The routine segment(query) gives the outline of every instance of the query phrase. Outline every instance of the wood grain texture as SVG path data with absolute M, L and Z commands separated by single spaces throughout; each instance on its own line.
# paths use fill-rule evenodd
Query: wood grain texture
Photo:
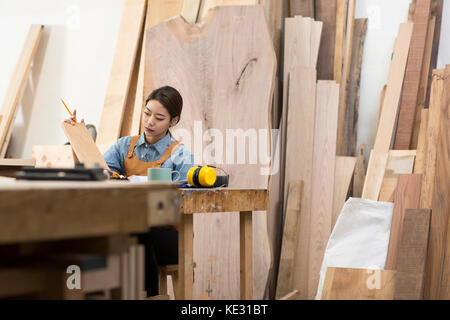
M 337 0 L 336 19 L 336 31 L 335 44 L 334 67 L 334 80 L 340 85 L 342 78 L 343 65 L 344 57 L 344 49 L 346 26 L 346 20 L 347 14 L 348 0 Z
M 431 210 L 425 209 L 406 209 L 403 225 L 403 229 L 400 240 L 398 249 L 397 272 L 396 283 L 394 297 L 395 300 L 423 300 L 423 294 L 425 270 L 431 218 Z
M 346 95 L 343 133 L 340 150 L 338 148 L 338 154 L 349 156 L 355 155 L 357 145 L 357 133 L 359 113 L 360 91 L 360 84 L 363 54 L 365 38 L 367 30 L 367 19 L 355 19 L 351 59 L 350 70 L 348 78 L 348 84 L 346 90 Z
M 428 250 L 427 273 L 425 288 L 425 299 L 450 299 L 450 275 L 448 270 L 450 266 L 450 245 L 449 224 L 450 200 L 449 196 L 450 184 L 450 65 L 447 65 L 444 74 L 444 88 L 443 99 L 440 110 L 440 122 L 438 134 L 438 139 L 436 155 L 436 164 L 432 205 L 432 211 L 430 241 Z
M 419 85 L 418 100 L 416 108 L 416 114 L 413 133 L 411 145 L 411 149 L 417 149 L 419 137 L 421 123 L 422 109 L 429 107 L 426 103 L 428 83 L 429 79 L 429 72 L 433 72 L 430 69 L 432 48 L 434 37 L 434 33 L 436 25 L 436 17 L 433 16 L 430 20 L 428 26 L 427 37 L 423 62 L 422 66 L 420 83 Z
M 365 145 L 361 145 L 358 150 L 356 156 L 357 154 L 357 161 L 355 167 L 355 171 L 353 179 L 353 187 L 352 191 L 353 197 L 357 198 L 361 198 L 363 188 L 364 184 L 365 176 L 366 165 L 365 167 L 366 159 L 366 147 Z
M 298 181 L 289 183 L 287 197 L 286 216 L 284 224 L 283 232 L 281 253 L 280 260 L 276 293 L 276 298 L 279 299 L 293 291 L 293 276 L 295 271 L 294 266 L 296 249 L 298 244 L 301 204 L 303 193 L 303 181 Z
M 378 201 L 385 202 L 394 202 L 394 196 L 398 181 L 398 175 L 391 175 L 383 178 L 383 181 L 381 186 L 380 193 Z
M 251 5 L 255 5 L 259 4 L 259 0 L 202 0 L 201 6 L 200 6 L 198 18 L 197 22 L 203 21 L 208 14 L 208 11 L 213 8 L 219 6 L 236 6 Z
M 314 0 L 289 0 L 290 9 L 289 16 L 291 17 L 298 16 L 309 17 L 314 19 L 315 17 L 315 5 Z
M 410 148 L 412 140 L 414 124 L 415 124 L 416 109 L 418 101 L 419 88 L 426 44 L 426 40 L 431 9 L 431 0 L 417 0 L 414 17 L 414 24 L 405 76 L 401 100 L 397 129 L 395 137 L 394 149 L 401 150 L 406 150 Z
M 397 187 L 394 196 L 394 205 L 388 249 L 385 268 L 387 270 L 397 270 L 398 251 L 403 229 L 403 223 L 406 209 L 415 209 L 419 208 L 420 200 L 420 194 L 422 178 L 422 175 L 416 175 L 399 175 Z
M 387 87 L 387 85 L 384 85 L 381 92 L 380 97 L 380 104 L 379 109 L 378 120 L 377 129 L 379 126 L 380 120 L 382 112 L 383 104 L 385 98 Z
M 396 271 L 386 270 L 353 269 L 347 268 L 336 268 L 328 267 L 321 298 L 323 300 L 393 300 L 396 280 Z
M 336 140 L 339 98 L 339 85 L 334 81 L 319 81 L 317 85 L 316 110 L 312 180 L 311 213 L 310 229 L 309 260 L 308 298 L 313 300 L 316 294 L 319 280 L 319 274 L 325 250 L 331 231 L 333 204 L 333 192 L 335 173 Z
M 334 226 L 347 199 L 348 194 L 351 181 L 354 174 L 357 157 L 347 157 L 337 156 L 335 162 L 335 177 L 334 181 L 333 204 L 333 214 L 332 219 L 331 230 L 333 230 Z
M 26 38 L 25 43 L 18 60 L 13 71 L 9 85 L 5 93 L 5 97 L 0 112 L 2 119 L 0 122 L 0 145 L 1 153 L 0 157 L 4 158 L 9 141 L 13 123 L 21 96 L 28 77 L 32 62 L 39 45 L 40 40 L 42 36 L 44 27 L 43 25 L 31 25 Z
M 296 249 L 296 256 L 295 261 L 296 271 L 293 278 L 294 286 L 299 292 L 298 299 L 307 299 L 308 295 L 308 271 L 311 205 L 314 144 L 316 109 L 316 72 L 315 68 L 299 67 L 290 72 L 289 109 L 286 148 L 287 155 L 285 165 L 286 175 L 285 182 L 288 183 L 298 180 L 303 181 L 303 195 L 301 203 L 300 224 L 300 234 Z M 300 120 L 304 125 L 298 126 Z M 287 194 L 287 189 L 285 184 L 285 194 Z M 302 164 L 300 167 L 298 163 Z
M 319 53 L 317 69 L 319 80 L 334 80 L 334 56 L 336 37 L 336 18 L 337 0 L 316 0 L 315 5 L 316 15 L 315 20 L 323 22 L 323 29 Z
M 337 155 L 348 156 L 352 155 L 355 150 L 352 150 L 351 153 L 347 153 L 343 150 L 349 148 L 347 140 L 344 142 L 346 127 L 346 114 L 355 112 L 353 109 L 347 112 L 347 92 L 349 83 L 350 69 L 352 61 L 352 50 L 354 30 L 354 19 L 356 3 L 356 0 L 349 0 L 348 4 L 346 33 L 345 38 L 343 64 L 340 84 L 339 105 L 338 123 L 337 144 Z M 353 123 L 349 124 L 352 128 L 352 134 L 353 132 Z
M 73 125 L 63 122 L 62 125 L 64 132 L 80 162 L 84 164 L 87 167 L 92 167 L 98 165 L 103 168 L 108 169 L 108 166 L 102 155 L 96 145 L 94 141 L 83 123 L 78 123 Z
M 253 300 L 253 240 L 252 215 L 252 211 L 245 211 L 240 213 L 240 289 L 240 300 Z
M 392 138 L 402 87 L 404 74 L 407 60 L 413 25 L 410 23 L 405 24 L 401 24 L 399 28 L 399 33 L 395 45 L 393 59 L 391 63 L 387 85 L 386 95 L 383 104 L 383 108 L 375 141 L 374 149 L 370 158 L 365 182 L 362 197 L 366 199 L 377 200 L 384 175 L 388 153 Z
M 276 57 L 262 6 L 221 6 L 210 11 L 203 24 L 189 25 L 181 18 L 175 18 L 154 26 L 147 31 L 146 80 L 153 89 L 167 84 L 178 89 L 183 97 L 183 116 L 173 133 L 176 138 L 182 140 L 193 152 L 196 164 L 217 164 L 230 174 L 230 188 L 267 188 L 268 180 L 267 176 L 261 175 L 261 164 L 249 164 L 251 152 L 247 147 L 244 152 L 237 152 L 237 145 L 231 146 L 232 151 L 223 150 L 207 141 L 196 142 L 183 140 L 186 136 L 181 129 L 188 131 L 193 138 L 195 129 L 201 126 L 201 130 L 215 129 L 226 137 L 227 130 L 270 129 L 269 121 L 276 67 Z M 218 299 L 239 299 L 239 218 L 231 213 L 220 213 L 206 216 L 199 215 L 194 217 L 194 259 L 196 263 L 194 290 L 194 296 L 201 296 L 208 290 L 212 290 L 211 297 Z M 254 251 L 255 260 L 260 261 L 254 264 L 255 274 L 266 274 L 265 278 L 261 276 L 255 277 L 254 298 L 261 298 L 264 293 L 270 261 L 264 260 L 269 257 L 267 237 L 266 216 L 265 212 L 255 212 L 253 221 L 255 238 Z M 204 156 L 203 150 L 225 154 L 231 159 L 232 164 L 218 164 L 222 159 Z M 235 154 L 245 154 L 244 164 L 236 163 Z M 268 137 L 267 151 L 270 156 L 270 137 Z M 250 31 L 256 29 L 261 31 L 257 33 Z M 227 32 L 222 32 L 225 27 Z
M 401 174 L 408 174 L 413 173 L 413 169 L 415 161 L 416 154 L 416 150 L 390 150 L 389 152 L 388 161 L 386 167 L 386 173 Z
M 426 148 L 426 142 L 429 114 L 429 109 L 422 109 L 421 115 L 420 128 L 420 132 L 418 138 L 417 149 L 417 153 L 415 162 L 414 167 L 414 173 L 419 174 L 423 174 L 424 172 Z
M 114 55 L 112 68 L 105 99 L 98 131 L 97 143 L 103 145 L 113 145 L 120 136 L 122 124 L 133 71 L 135 67 L 135 61 L 138 51 L 139 42 L 144 21 L 146 0 L 126 0 L 124 4 L 116 49 Z
M 432 200 L 434 188 L 435 172 L 436 161 L 438 140 L 439 140 L 439 130 L 441 114 L 441 106 L 443 102 L 444 78 L 444 70 L 435 70 L 431 90 L 428 125 L 426 140 L 426 151 L 424 161 L 424 173 L 421 196 L 421 208 L 426 209 L 431 209 L 432 205 Z

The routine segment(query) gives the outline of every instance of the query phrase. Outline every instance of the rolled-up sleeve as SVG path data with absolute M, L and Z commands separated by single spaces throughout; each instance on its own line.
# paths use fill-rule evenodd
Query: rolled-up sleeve
M 186 180 L 189 169 L 193 167 L 194 162 L 194 158 L 193 155 L 185 146 L 181 145 L 180 147 L 175 150 L 172 156 L 172 160 L 174 168 L 174 170 L 178 171 L 180 174 L 180 179 L 178 180 Z

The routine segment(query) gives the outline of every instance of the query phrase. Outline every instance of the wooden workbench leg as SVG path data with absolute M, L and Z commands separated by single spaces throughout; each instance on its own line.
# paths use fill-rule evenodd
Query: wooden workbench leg
M 181 300 L 192 300 L 193 284 L 193 235 L 193 214 L 182 214 L 182 221 L 181 225 L 179 229 L 179 248 L 178 279 L 178 283 L 179 289 L 177 290 L 178 296 L 174 299 Z
M 240 293 L 241 300 L 253 300 L 253 268 L 252 264 L 253 260 L 252 245 L 253 236 L 252 227 L 252 211 L 244 211 L 240 213 L 240 281 L 241 295 Z

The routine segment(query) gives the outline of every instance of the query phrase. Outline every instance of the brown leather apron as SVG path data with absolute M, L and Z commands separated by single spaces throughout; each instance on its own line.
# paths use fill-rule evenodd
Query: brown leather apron
M 166 151 L 160 159 L 152 162 L 147 162 L 139 160 L 136 155 L 134 151 L 135 146 L 140 136 L 135 136 L 131 138 L 128 154 L 124 161 L 125 173 L 127 177 L 135 175 L 136 176 L 147 176 L 147 172 L 149 168 L 160 168 L 165 161 L 171 156 L 174 150 L 178 147 L 179 143 L 178 141 L 173 142 L 166 150 Z

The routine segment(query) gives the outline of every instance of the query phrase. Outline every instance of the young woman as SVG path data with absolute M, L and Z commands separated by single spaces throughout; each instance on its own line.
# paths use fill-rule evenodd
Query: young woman
M 142 118 L 143 134 L 139 136 L 130 136 L 119 139 L 104 155 L 106 162 L 110 169 L 123 176 L 147 176 L 147 168 L 170 168 L 180 173 L 180 180 L 186 180 L 187 173 L 193 165 L 193 155 L 186 147 L 178 143 L 171 135 L 169 130 L 177 124 L 180 120 L 183 102 L 182 97 L 176 89 L 167 86 L 154 90 L 147 99 Z M 139 242 L 145 245 L 145 257 L 146 271 L 145 277 L 147 296 L 157 296 L 159 292 L 158 283 L 158 264 L 178 264 L 178 231 L 173 228 L 151 228 L 148 233 L 139 235 Z M 75 125 L 76 110 L 74 110 L 72 117 L 65 121 Z

